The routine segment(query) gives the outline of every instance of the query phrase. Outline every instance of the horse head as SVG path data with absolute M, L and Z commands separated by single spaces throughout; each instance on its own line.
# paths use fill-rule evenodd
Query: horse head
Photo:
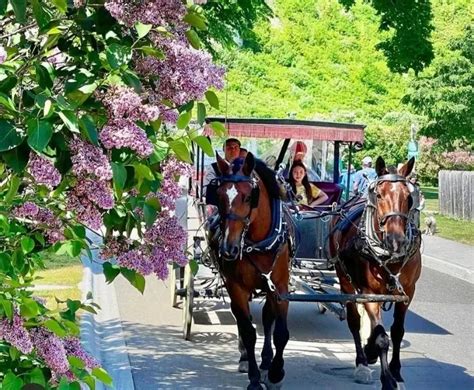
M 412 212 L 417 206 L 418 190 L 407 178 L 413 170 L 415 159 L 411 158 L 407 163 L 397 170 L 393 169 L 387 169 L 385 162 L 381 156 L 376 161 L 376 170 L 378 177 L 376 180 L 369 184 L 368 193 L 368 205 L 374 209 L 374 225 L 379 225 L 374 227 L 382 233 L 382 241 L 386 249 L 395 257 L 400 257 L 405 255 L 408 247 L 409 241 L 408 235 L 409 223 L 412 218 Z
M 237 159 L 231 163 L 227 162 L 217 154 L 217 163 L 220 174 L 219 180 L 219 186 L 217 190 L 218 208 L 221 221 L 221 230 L 223 235 L 220 247 L 220 253 L 223 258 L 230 261 L 237 260 L 241 255 L 244 239 L 252 220 L 253 215 L 252 210 L 256 208 L 258 203 L 259 190 L 256 179 L 252 173 L 255 167 L 255 157 L 249 152 L 245 159 Z

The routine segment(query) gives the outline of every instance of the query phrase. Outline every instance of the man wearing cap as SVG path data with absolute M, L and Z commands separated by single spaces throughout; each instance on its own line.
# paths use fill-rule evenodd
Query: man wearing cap
M 362 197 L 367 197 L 367 191 L 369 182 L 377 178 L 377 174 L 374 168 L 372 168 L 372 157 L 367 156 L 362 159 L 362 169 L 356 172 L 354 176 L 354 180 L 353 189 L 354 194 L 359 195 Z
M 225 141 L 223 146 L 224 156 L 225 160 L 230 163 L 232 162 L 240 156 L 241 144 L 239 140 L 235 138 L 230 138 Z M 211 181 L 220 175 L 220 173 L 218 169 L 217 162 L 213 162 L 206 170 L 205 176 L 203 184 L 203 195 L 206 196 L 207 188 Z

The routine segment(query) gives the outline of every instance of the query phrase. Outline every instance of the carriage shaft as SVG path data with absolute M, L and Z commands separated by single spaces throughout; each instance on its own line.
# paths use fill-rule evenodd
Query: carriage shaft
M 408 296 L 394 295 L 363 294 L 333 294 L 319 293 L 299 294 L 293 293 L 291 294 L 287 294 L 282 298 L 290 301 L 301 302 L 334 302 L 343 303 L 352 302 L 356 303 L 377 302 L 401 302 L 408 303 L 409 298 Z

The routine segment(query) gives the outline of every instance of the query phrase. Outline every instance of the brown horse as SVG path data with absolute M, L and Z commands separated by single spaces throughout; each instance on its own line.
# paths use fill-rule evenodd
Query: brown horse
M 347 303 L 347 321 L 355 342 L 356 354 L 355 381 L 367 383 L 371 381 L 371 371 L 367 364 L 374 364 L 380 357 L 382 389 L 402 388 L 404 381 L 401 375 L 400 347 L 404 332 L 404 323 L 406 313 L 415 293 L 415 285 L 421 273 L 420 234 L 414 222 L 418 204 L 418 190 L 406 179 L 414 167 L 414 157 L 398 170 L 392 169 L 388 170 L 383 159 L 379 157 L 376 162 L 377 179 L 369 184 L 367 200 L 357 214 L 357 218 L 344 226 L 341 216 L 335 217 L 329 245 L 331 257 L 336 258 L 336 269 L 343 293 L 384 294 L 406 295 L 408 299 L 407 303 L 399 302 L 394 305 L 394 320 L 391 330 L 393 349 L 392 359 L 388 365 L 389 338 L 382 324 L 380 303 L 364 303 L 364 308 L 370 319 L 371 333 L 366 345 L 362 347 L 360 334 L 361 318 L 355 303 Z
M 239 160 L 231 164 L 217 155 L 217 161 L 220 175 L 217 179 L 217 203 L 220 220 L 220 228 L 219 239 L 214 240 L 214 251 L 218 254 L 217 258 L 218 268 L 224 280 L 231 302 L 231 309 L 236 319 L 240 338 L 245 350 L 248 361 L 248 375 L 250 383 L 246 389 L 263 389 L 261 382 L 265 382 L 267 388 L 278 388 L 284 379 L 284 367 L 283 352 L 289 338 L 287 323 L 288 301 L 279 298 L 288 293 L 289 273 L 289 247 L 285 220 L 273 171 L 259 164 L 255 170 L 257 161 L 250 152 L 245 160 Z M 262 359 L 259 370 L 255 356 L 256 331 L 252 324 L 249 303 L 255 290 L 266 291 L 266 301 L 263 307 L 262 315 L 264 332 L 264 345 L 261 355 Z M 279 207 L 277 224 L 272 218 L 275 207 Z M 272 346 L 272 329 L 274 323 L 273 340 L 276 350 L 274 356 Z

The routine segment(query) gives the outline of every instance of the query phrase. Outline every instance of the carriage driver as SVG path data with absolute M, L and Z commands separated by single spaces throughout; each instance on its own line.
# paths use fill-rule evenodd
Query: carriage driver
M 241 143 L 238 139 L 234 138 L 230 138 L 225 141 L 223 145 L 224 157 L 227 162 L 231 163 L 236 159 L 240 157 L 241 147 Z M 219 170 L 218 172 L 217 162 L 213 162 L 206 170 L 203 185 L 203 195 L 206 196 L 207 188 L 211 181 L 220 175 Z

